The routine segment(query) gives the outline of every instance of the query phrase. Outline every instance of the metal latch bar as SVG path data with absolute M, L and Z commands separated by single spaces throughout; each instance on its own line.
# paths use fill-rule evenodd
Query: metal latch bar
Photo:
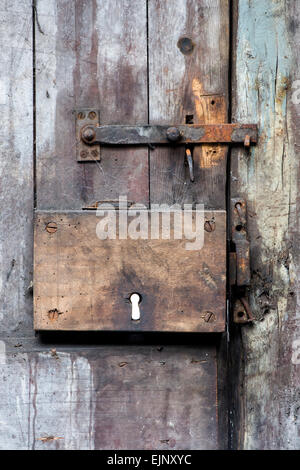
M 157 145 L 176 144 L 233 144 L 246 143 L 248 145 L 257 143 L 258 135 L 258 129 L 256 124 L 211 124 L 209 125 L 180 125 L 176 126 L 162 125 L 146 125 L 138 126 L 116 125 L 86 125 L 81 130 L 81 138 L 84 143 L 88 145 L 98 144 L 103 145 L 146 145 L 153 144 Z

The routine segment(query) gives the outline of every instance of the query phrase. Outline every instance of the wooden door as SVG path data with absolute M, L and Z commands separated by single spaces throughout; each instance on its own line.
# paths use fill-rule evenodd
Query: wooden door
M 35 37 L 36 48 L 36 208 L 39 219 L 44 223 L 43 215 L 53 211 L 65 214 L 64 224 L 68 224 L 73 213 L 92 206 L 98 201 L 117 200 L 120 195 L 149 207 L 154 203 L 167 204 L 201 203 L 213 213 L 226 210 L 226 146 L 199 146 L 194 148 L 195 182 L 189 180 L 182 147 L 170 148 L 127 147 L 101 148 L 101 161 L 77 163 L 75 121 L 77 110 L 83 108 L 100 109 L 100 124 L 195 124 L 226 123 L 228 118 L 229 14 L 228 1 L 220 0 L 95 0 L 91 1 L 41 0 L 37 4 L 38 24 Z M 139 336 L 133 340 L 131 336 L 121 337 L 122 345 L 115 345 L 116 337 L 102 334 L 99 346 L 83 354 L 93 370 L 95 429 L 94 444 L 96 448 L 218 449 L 223 446 L 226 434 L 222 422 L 227 410 L 219 405 L 218 392 L 225 371 L 217 368 L 225 358 L 218 356 L 221 337 Z M 52 249 L 46 239 L 44 243 L 49 256 L 49 278 L 52 274 Z M 60 311 L 49 310 L 50 322 L 59 318 Z M 213 282 L 208 271 L 206 283 Z M 225 318 L 225 298 L 221 315 Z M 54 262 L 62 254 L 56 251 Z M 94 341 L 93 337 L 86 336 L 85 341 Z
M 1 256 L 0 407 L 0 449 L 165 449 L 190 448 L 299 449 L 299 180 L 299 79 L 300 1 L 231 0 L 232 48 L 232 121 L 259 123 L 260 137 L 257 147 L 250 152 L 232 151 L 229 187 L 233 198 L 246 198 L 248 209 L 248 228 L 252 252 L 250 302 L 255 320 L 253 326 L 233 326 L 228 344 L 216 335 L 145 335 L 70 333 L 35 334 L 34 330 L 32 296 L 33 208 L 55 211 L 64 208 L 69 212 L 99 198 L 114 199 L 119 186 L 134 198 L 147 203 L 148 180 L 145 176 L 149 153 L 125 151 L 127 162 L 133 162 L 135 177 L 130 180 L 133 169 L 113 159 L 103 159 L 99 165 L 77 165 L 74 148 L 74 120 L 71 111 L 76 106 L 98 106 L 106 112 L 100 116 L 103 122 L 146 122 L 149 107 L 143 105 L 148 84 L 153 106 L 149 119 L 170 119 L 178 113 L 181 123 L 192 114 L 195 106 L 203 110 L 207 120 L 210 93 L 226 96 L 228 15 L 225 0 L 149 1 L 145 2 L 102 0 L 12 0 L 1 2 L 0 38 L 1 46 L 1 66 L 0 96 L 2 137 L 0 141 L 1 171 L 0 252 Z M 217 164 L 217 155 L 203 154 L 201 161 L 201 185 L 193 186 L 179 178 L 185 171 L 180 160 L 170 159 L 167 168 L 152 150 L 149 155 L 152 186 L 149 197 L 176 200 L 197 190 L 207 206 L 213 208 L 206 195 L 216 195 L 216 207 L 223 208 L 223 163 Z M 204 87 L 195 86 L 196 97 L 185 78 L 194 74 Z M 224 347 L 231 352 L 229 372 L 225 382 Z M 160 54 L 168 65 L 163 75 L 158 62 Z M 191 37 L 195 47 L 187 40 L 179 43 L 185 54 L 177 46 L 178 38 Z M 229 444 L 225 426 L 227 413 L 230 418 Z M 223 402 L 229 387 L 229 407 Z M 129 83 L 134 80 L 137 85 L 133 94 Z M 156 42 L 156 51 L 151 50 L 149 41 Z M 153 176 L 159 180 L 155 192 Z M 135 185 L 137 178 L 146 184 Z M 154 107 L 154 95 L 159 106 Z

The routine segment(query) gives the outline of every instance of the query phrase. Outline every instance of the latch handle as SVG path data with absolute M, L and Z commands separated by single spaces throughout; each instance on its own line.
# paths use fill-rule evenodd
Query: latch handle
M 186 149 L 185 154 L 185 160 L 187 163 L 189 168 L 190 180 L 192 182 L 194 182 L 194 164 L 192 154 L 190 149 Z

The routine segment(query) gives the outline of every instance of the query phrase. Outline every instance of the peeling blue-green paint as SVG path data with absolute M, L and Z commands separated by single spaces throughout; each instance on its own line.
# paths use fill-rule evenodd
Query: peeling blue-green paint
M 249 217 L 248 231 L 251 244 L 251 264 L 253 275 L 249 294 L 251 307 L 256 320 L 251 328 L 242 329 L 242 348 L 245 360 L 242 374 L 243 394 L 240 402 L 243 418 L 243 430 L 239 444 L 242 449 L 299 449 L 299 424 L 293 411 L 299 408 L 299 398 L 296 393 L 299 388 L 299 372 L 292 363 L 293 349 L 299 337 L 299 329 L 296 322 L 300 316 L 295 307 L 298 290 L 295 266 L 298 258 L 298 249 L 292 235 L 298 231 L 298 218 L 297 205 L 299 190 L 299 164 L 298 147 L 293 143 L 297 135 L 296 113 L 292 103 L 292 82 L 299 77 L 300 0 L 234 0 L 238 6 L 238 21 L 236 41 L 236 58 L 234 74 L 235 81 L 233 111 L 234 121 L 258 123 L 261 138 L 249 157 L 244 150 L 233 150 L 232 192 L 239 197 L 243 196 L 247 201 Z
M 259 149 L 267 155 L 269 142 L 276 142 L 276 135 L 280 136 L 280 129 L 285 126 L 287 109 L 287 89 L 289 85 L 289 78 L 292 56 L 288 39 L 285 10 L 286 6 L 286 0 L 240 0 L 238 12 L 237 56 L 236 65 L 236 80 L 238 104 L 235 114 L 235 120 L 242 122 L 254 122 L 259 124 L 260 140 Z M 251 179 L 255 177 L 255 158 L 258 153 L 253 147 L 248 164 L 248 177 Z
M 237 113 L 239 119 L 251 119 L 260 123 L 260 133 L 266 132 L 269 138 L 273 127 L 270 121 L 270 116 L 280 112 L 284 118 L 286 114 L 286 95 L 285 90 L 288 83 L 291 64 L 290 46 L 288 41 L 285 10 L 285 0 L 241 0 L 239 4 L 237 49 L 237 76 L 238 94 L 245 106 L 240 106 Z

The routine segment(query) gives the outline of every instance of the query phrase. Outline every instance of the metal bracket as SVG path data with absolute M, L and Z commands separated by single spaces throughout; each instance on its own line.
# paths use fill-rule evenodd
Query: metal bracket
M 246 298 L 246 289 L 250 284 L 251 279 L 250 266 L 250 244 L 247 235 L 247 206 L 245 200 L 238 198 L 231 199 L 231 237 L 235 250 L 236 251 L 230 253 L 229 267 L 230 283 L 234 291 L 234 296 L 233 319 L 234 323 L 245 324 L 253 321 L 253 318 L 249 304 Z
M 231 263 L 234 263 L 233 259 L 235 259 L 235 279 L 232 278 L 233 284 L 239 287 L 248 286 L 250 285 L 250 245 L 247 236 L 247 209 L 246 202 L 242 199 L 231 199 L 231 217 L 232 237 L 232 241 L 235 246 L 235 252 L 231 254 Z
M 76 115 L 76 146 L 77 162 L 101 161 L 100 150 L 100 145 L 95 145 L 92 147 L 86 143 L 82 138 L 82 129 L 88 126 L 98 126 L 100 122 L 100 114 L 98 110 L 88 108 L 78 109 L 75 111 Z

